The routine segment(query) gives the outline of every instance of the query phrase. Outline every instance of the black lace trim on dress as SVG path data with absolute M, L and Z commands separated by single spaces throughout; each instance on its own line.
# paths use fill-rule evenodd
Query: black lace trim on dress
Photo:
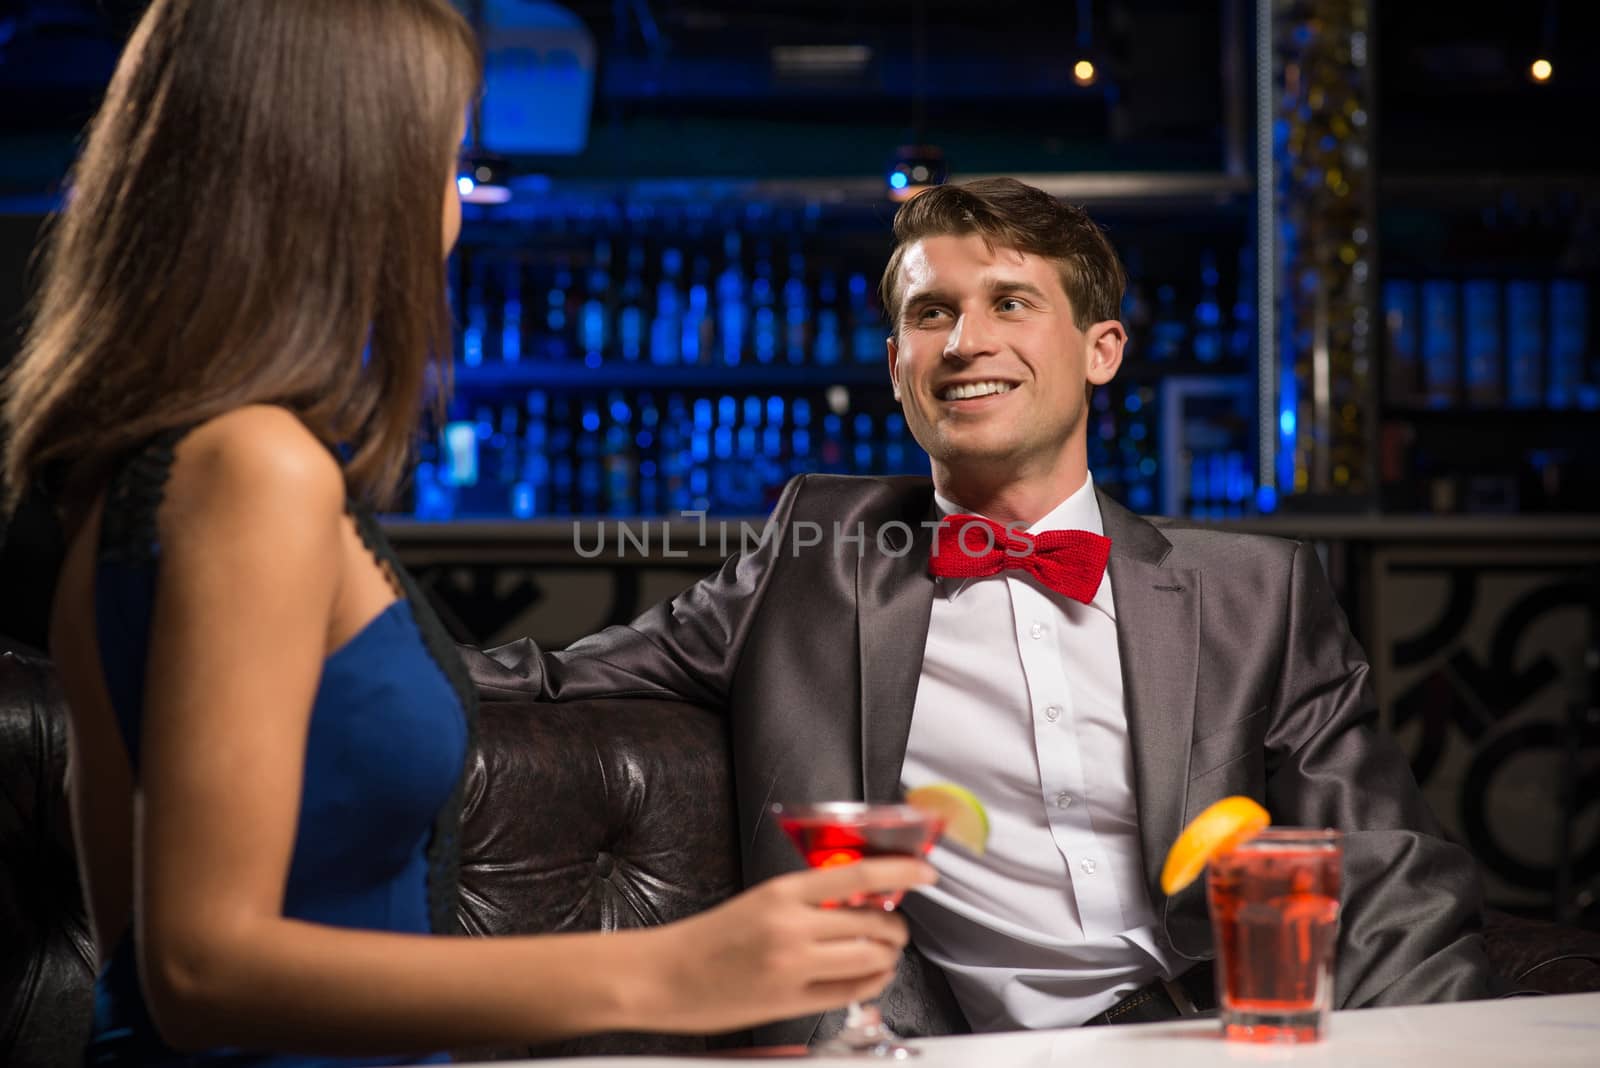
M 461 829 L 468 766 L 476 747 L 478 707 L 476 690 L 458 654 L 455 643 L 418 586 L 398 560 L 371 511 L 351 500 L 346 505 L 364 544 L 405 596 L 426 648 L 456 693 L 465 717 L 467 732 L 467 756 L 452 793 L 437 817 L 428 847 L 428 889 L 431 929 L 437 934 L 456 934 L 462 932 L 457 913 L 460 877 Z
M 121 461 L 108 485 L 103 509 L 98 557 L 102 561 L 125 563 L 148 563 L 155 560 L 159 552 L 157 514 L 175 459 L 175 447 L 194 426 L 186 425 L 161 432 Z

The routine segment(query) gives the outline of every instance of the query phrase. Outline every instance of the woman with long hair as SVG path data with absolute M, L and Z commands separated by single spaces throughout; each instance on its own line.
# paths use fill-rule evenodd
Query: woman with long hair
M 905 936 L 897 917 L 819 905 L 867 889 L 901 889 L 933 878 L 921 861 L 880 861 L 774 879 L 700 916 L 643 932 L 495 938 L 436 937 L 454 932 L 460 794 L 476 704 L 453 647 L 385 543 L 372 514 L 400 481 L 425 395 L 447 385 L 449 323 L 443 262 L 460 226 L 453 159 L 480 70 L 472 32 L 444 0 L 154 0 L 133 34 L 89 134 L 51 241 L 37 312 L 4 392 L 6 486 L 49 485 L 69 538 L 52 616 L 51 645 L 71 711 L 73 821 L 100 958 L 91 1064 L 397 1063 L 453 1047 L 542 1040 L 607 1029 L 718 1031 L 821 1010 L 877 992 L 892 972 Z

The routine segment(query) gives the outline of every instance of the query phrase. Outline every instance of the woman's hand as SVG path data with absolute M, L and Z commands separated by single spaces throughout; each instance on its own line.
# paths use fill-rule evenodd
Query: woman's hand
M 892 977 L 907 936 L 903 918 L 878 908 L 826 908 L 823 904 L 870 893 L 891 893 L 933 883 L 937 876 L 927 862 L 909 858 L 876 858 L 837 867 L 777 876 L 705 913 L 661 929 L 659 985 L 646 986 L 641 1010 L 658 1030 L 690 1033 L 733 1030 L 763 1022 L 812 1014 L 877 995 Z

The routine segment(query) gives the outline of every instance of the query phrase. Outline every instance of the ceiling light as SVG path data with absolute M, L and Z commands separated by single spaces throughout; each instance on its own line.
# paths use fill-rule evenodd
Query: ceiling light
M 461 157 L 457 180 L 458 191 L 463 202 L 474 204 L 504 204 L 513 198 L 509 184 L 509 166 L 503 158 L 489 153 L 479 152 L 469 152 Z

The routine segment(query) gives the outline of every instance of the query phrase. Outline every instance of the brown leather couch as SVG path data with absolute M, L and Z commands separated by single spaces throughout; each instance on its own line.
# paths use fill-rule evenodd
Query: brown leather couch
M 464 822 L 460 920 L 471 935 L 626 928 L 669 921 L 706 908 L 735 891 L 739 876 L 725 735 L 717 718 L 700 708 L 652 701 L 616 701 L 566 705 L 485 704 L 478 748 L 472 759 Z M 92 1006 L 93 945 L 82 905 L 64 794 L 66 752 L 64 712 L 51 665 L 39 655 L 10 647 L 0 661 L 0 1064 L 26 1068 L 78 1064 Z M 1494 916 L 1488 941 L 1497 969 L 1520 989 L 1556 992 L 1600 989 L 1600 935 Z M 552 1054 L 692 1051 L 742 1043 L 743 1035 L 704 1037 L 611 1034 L 538 1048 L 460 1051 L 474 1059 Z M 909 1033 L 938 1032 L 940 1022 L 907 1018 L 928 1010 L 887 1005 L 886 1016 Z

